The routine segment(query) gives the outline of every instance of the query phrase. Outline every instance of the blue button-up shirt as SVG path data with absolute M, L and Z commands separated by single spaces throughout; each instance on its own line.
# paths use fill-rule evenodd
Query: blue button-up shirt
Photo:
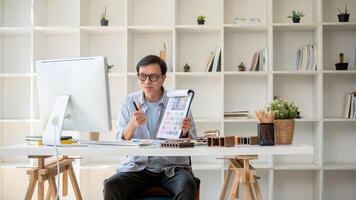
M 135 102 L 142 105 L 141 110 L 147 115 L 148 106 L 144 97 L 143 91 L 139 91 L 130 94 L 123 100 L 120 113 L 119 114 L 117 126 L 117 133 L 116 137 L 118 141 L 122 140 L 123 133 L 131 119 L 134 112 L 136 111 L 133 102 Z M 122 163 L 122 164 L 118 169 L 119 172 L 127 172 L 140 171 L 148 167 L 149 163 L 149 156 L 127 156 Z M 166 176 L 170 176 L 174 175 L 174 167 L 183 167 L 190 168 L 190 158 L 181 156 L 177 157 L 169 156 L 171 157 L 164 157 L 159 157 L 160 165 L 165 172 Z M 153 135 L 157 135 L 158 127 L 162 120 L 166 106 L 168 102 L 167 91 L 165 90 L 160 104 L 162 108 L 159 113 L 158 124 L 154 134 L 150 134 L 147 123 L 136 128 L 133 138 L 138 139 L 156 139 L 151 137 Z M 194 121 L 190 111 L 188 116 L 191 120 L 191 127 L 189 131 L 189 137 L 195 138 L 197 134 Z M 147 120 L 150 121 L 149 117 Z

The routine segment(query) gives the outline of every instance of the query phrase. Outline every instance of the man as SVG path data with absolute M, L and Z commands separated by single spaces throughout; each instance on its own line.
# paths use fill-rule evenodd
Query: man
M 194 200 L 197 189 L 197 185 L 190 167 L 190 157 L 160 157 L 150 156 L 140 157 L 136 156 L 134 157 L 127 157 L 127 159 L 119 169 L 117 173 L 104 181 L 104 199 L 109 200 L 113 199 L 117 200 L 128 199 L 132 199 L 146 188 L 154 184 L 160 184 L 174 195 L 174 199 L 187 200 Z M 133 138 L 146 139 L 157 139 L 156 135 L 166 107 L 168 99 L 163 84 L 166 78 L 167 67 L 165 62 L 157 56 L 149 55 L 140 60 L 136 67 L 137 74 L 140 86 L 142 90 L 128 95 L 123 101 L 118 121 L 117 140 L 129 140 Z M 181 127 L 182 131 L 182 137 L 196 137 L 196 131 L 194 122 L 190 112 L 189 116 L 183 119 Z M 138 105 L 135 109 L 134 101 Z

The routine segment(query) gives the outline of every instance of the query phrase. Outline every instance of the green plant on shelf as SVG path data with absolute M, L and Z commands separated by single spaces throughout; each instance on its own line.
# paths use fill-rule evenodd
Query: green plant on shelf
M 301 18 L 305 16 L 304 13 L 298 10 L 299 11 L 292 10 L 292 14 L 286 17 L 291 18 L 292 18 L 294 24 L 295 23 L 299 23 Z
M 275 119 L 292 119 L 297 118 L 299 110 L 298 112 L 298 108 L 299 109 L 294 103 L 290 103 L 287 101 L 279 98 L 274 100 L 266 107 L 267 112 L 268 111 L 273 111 L 275 114 Z
M 115 66 L 113 64 L 111 65 L 107 64 L 108 73 L 109 72 L 111 72 L 111 69 Z
M 104 11 L 101 15 L 100 20 L 101 26 L 108 26 L 109 20 L 106 19 L 107 10 L 106 9 L 106 4 L 104 7 Z
M 348 22 L 349 20 L 350 14 L 348 9 L 347 8 L 347 4 L 345 4 L 345 8 L 344 11 L 341 11 L 341 9 L 337 8 L 338 12 L 339 10 L 338 18 L 339 22 Z
M 349 14 L 349 10 L 347 10 L 347 4 L 345 4 L 345 8 L 343 13 L 343 11 L 340 10 L 342 9 L 337 8 L 337 9 L 341 15 L 344 14 Z
M 205 22 L 206 16 L 200 15 L 198 16 L 197 17 L 197 22 L 199 25 L 203 25 Z

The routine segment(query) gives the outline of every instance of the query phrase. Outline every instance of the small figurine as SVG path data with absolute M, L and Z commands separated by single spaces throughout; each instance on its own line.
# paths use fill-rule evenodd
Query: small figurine
M 190 72 L 191 67 L 186 63 L 183 68 L 184 68 L 184 72 Z
M 242 61 L 239 66 L 238 64 L 238 70 L 241 71 L 246 71 L 245 65 L 244 65 Z

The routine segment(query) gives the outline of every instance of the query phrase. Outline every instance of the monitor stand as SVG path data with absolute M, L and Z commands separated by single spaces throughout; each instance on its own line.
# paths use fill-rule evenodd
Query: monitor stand
M 56 99 L 50 116 L 47 123 L 42 139 L 43 144 L 48 145 L 61 145 L 60 140 L 62 131 L 63 123 L 65 118 L 69 118 L 71 116 L 66 116 L 65 114 L 68 104 L 70 97 L 70 95 L 58 95 Z

